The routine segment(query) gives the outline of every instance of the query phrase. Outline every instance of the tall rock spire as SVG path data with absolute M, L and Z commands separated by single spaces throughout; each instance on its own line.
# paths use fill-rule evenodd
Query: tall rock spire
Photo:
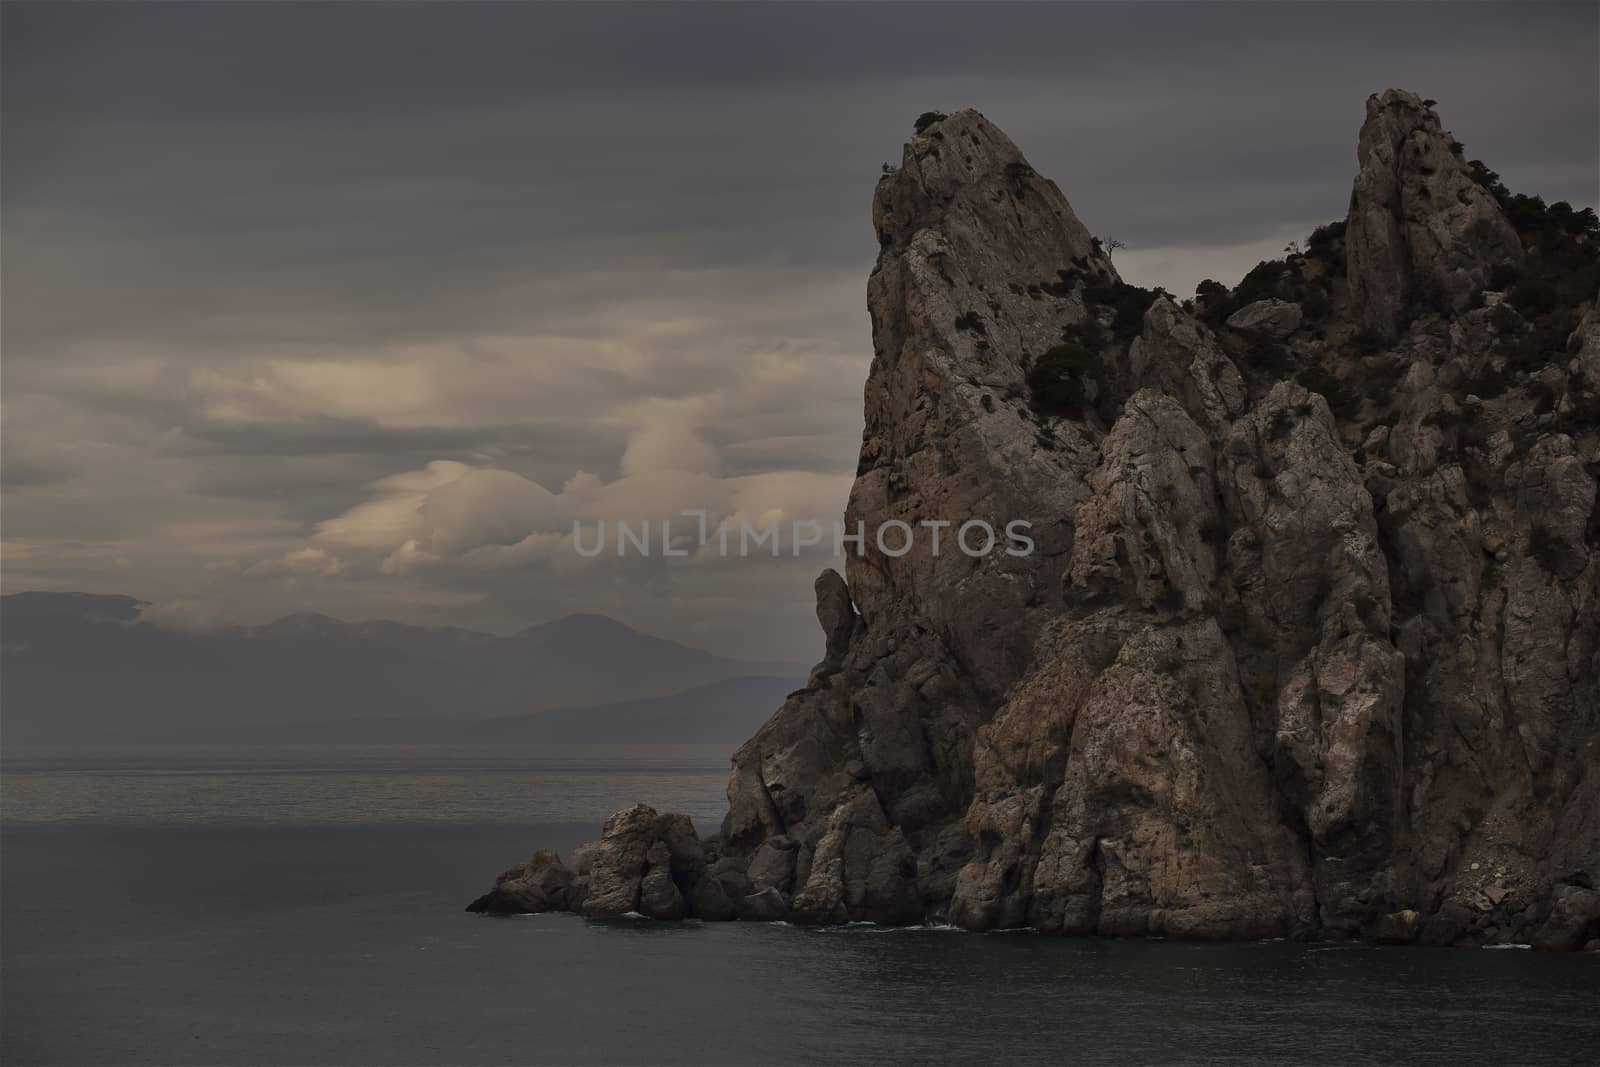
M 974 109 L 932 122 L 906 144 L 900 169 L 879 179 L 871 209 L 881 251 L 867 286 L 875 355 L 865 388 L 865 429 L 857 475 L 846 513 L 847 528 L 960 517 L 987 522 L 999 532 L 1012 519 L 1030 520 L 1041 551 L 1024 558 L 997 553 L 977 561 L 956 550 L 934 553 L 928 536 L 900 558 L 879 552 L 870 540 L 865 554 L 848 558 L 847 576 L 854 602 L 869 626 L 908 603 L 965 653 L 980 687 L 995 698 L 1017 677 L 1031 640 L 1030 607 L 1050 597 L 1059 575 L 1047 567 L 1066 548 L 1066 525 L 1095 456 L 1087 435 L 1042 442 L 1026 398 L 1030 361 L 1062 343 L 1064 329 L 1089 317 L 1082 286 L 1064 282 L 1066 276 L 1119 281 L 1109 258 L 1053 182 L 1037 173 L 1007 136 Z
M 1359 171 L 1352 191 L 1346 234 L 1348 283 L 1359 325 L 1391 339 L 1408 305 L 1428 310 L 1460 311 L 1485 284 L 1493 265 L 1521 263 L 1522 244 L 1492 195 L 1474 179 L 1458 142 L 1442 128 L 1431 103 L 1410 92 L 1393 89 L 1369 97 L 1358 146 Z

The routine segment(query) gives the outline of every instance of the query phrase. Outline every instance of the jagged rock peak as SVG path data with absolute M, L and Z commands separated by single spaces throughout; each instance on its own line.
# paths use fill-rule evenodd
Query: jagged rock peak
M 1359 169 L 1352 192 L 1346 235 L 1348 283 L 1359 325 L 1384 337 L 1393 337 L 1408 305 L 1459 312 L 1483 286 L 1494 265 L 1521 263 L 1522 244 L 1492 195 L 1474 179 L 1460 143 L 1442 128 L 1432 102 L 1407 91 L 1392 89 L 1369 97 L 1358 143 Z
M 917 523 L 935 510 L 986 522 L 999 531 L 1011 520 L 1040 518 L 1040 553 L 1024 559 L 997 554 L 976 562 L 958 552 L 932 556 L 927 538 L 902 558 L 873 551 L 846 559 L 850 596 L 868 629 L 914 605 L 939 636 L 965 651 L 982 690 L 993 700 L 1014 680 L 1030 637 L 1013 622 L 1056 576 L 1043 577 L 1046 562 L 1066 546 L 1060 516 L 1070 511 L 1093 447 L 1086 437 L 1056 451 L 1033 442 L 1039 431 L 1027 402 L 1026 375 L 1031 362 L 1062 343 L 1065 330 L 1092 317 L 1085 285 L 1109 286 L 1120 282 L 1109 258 L 1053 182 L 1037 173 L 1007 136 L 975 110 L 965 110 L 925 123 L 904 148 L 902 166 L 878 181 L 872 209 L 881 249 L 867 287 L 875 353 L 866 388 L 865 425 L 859 465 L 845 524 L 875 530 L 891 522 Z
M 1038 174 L 1014 143 L 977 110 L 965 109 L 931 123 L 905 143 L 900 168 L 884 175 L 876 189 L 872 216 L 881 245 L 907 244 L 918 231 L 935 225 L 947 231 L 956 242 L 955 253 L 964 255 L 976 249 L 964 239 L 998 241 L 1029 240 L 1063 266 L 1078 256 L 1107 272 L 1114 268 L 1054 182 Z

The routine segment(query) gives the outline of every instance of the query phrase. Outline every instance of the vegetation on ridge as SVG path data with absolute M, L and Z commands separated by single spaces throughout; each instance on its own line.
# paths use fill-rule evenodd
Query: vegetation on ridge
M 1030 405 L 1036 413 L 1045 416 L 1081 417 L 1087 402 L 1089 383 L 1099 376 L 1102 367 L 1100 354 L 1076 342 L 1053 346 L 1031 364 L 1025 376 L 1030 393 Z

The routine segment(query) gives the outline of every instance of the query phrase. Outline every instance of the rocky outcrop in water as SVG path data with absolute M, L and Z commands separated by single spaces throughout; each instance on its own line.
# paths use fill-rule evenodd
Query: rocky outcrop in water
M 1393 943 L 1524 942 L 1566 950 L 1600 938 L 1600 394 L 1597 235 L 1593 213 L 1513 195 L 1442 130 L 1430 102 L 1396 90 L 1369 99 L 1349 220 L 1317 230 L 1302 253 L 1258 266 L 1234 289 L 1207 282 L 1191 302 L 1128 285 L 1059 191 L 984 117 L 969 110 L 926 124 L 876 190 L 872 215 L 881 250 L 868 290 L 875 356 L 865 391 L 866 424 L 847 524 L 950 522 L 942 552 L 925 536 L 897 557 L 873 544 L 816 583 L 827 652 L 809 680 L 734 757 L 722 830 L 702 840 L 685 819 L 638 806 L 620 813 L 566 865 L 543 851 L 473 904 L 474 910 L 898 923 L 944 921 L 970 928 L 1219 938 L 1361 936 Z M 1031 554 L 948 551 L 959 525 L 1030 521 Z

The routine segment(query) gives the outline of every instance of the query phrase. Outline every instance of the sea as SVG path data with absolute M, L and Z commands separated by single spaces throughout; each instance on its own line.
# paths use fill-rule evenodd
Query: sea
M 689 814 L 708 830 L 720 819 L 730 751 L 721 746 L 428 748 L 33 752 L 0 758 L 0 1062 L 15 1064 L 1569 1064 L 1600 1060 L 1600 955 L 1264 942 L 1229 944 L 1060 938 L 1025 931 L 982 935 L 938 928 L 587 920 L 566 914 L 495 918 L 462 910 L 498 873 L 543 846 L 566 852 L 596 834 L 606 814 L 634 800 Z

